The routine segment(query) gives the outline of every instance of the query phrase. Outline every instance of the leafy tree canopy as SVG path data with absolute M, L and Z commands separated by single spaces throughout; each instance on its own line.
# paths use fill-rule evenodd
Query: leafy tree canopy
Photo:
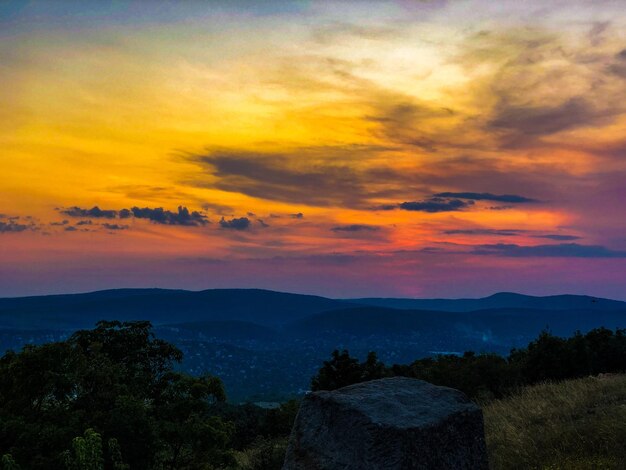
M 22 468 L 51 470 L 60 469 L 187 469 L 211 468 L 226 464 L 231 460 L 228 443 L 234 431 L 232 425 L 215 416 L 212 411 L 214 403 L 226 400 L 224 390 L 219 379 L 209 376 L 193 377 L 174 371 L 174 365 L 182 360 L 182 353 L 174 346 L 153 336 L 150 322 L 103 322 L 92 330 L 78 331 L 66 341 L 26 347 L 19 353 L 9 352 L 0 359 L 0 454 L 6 454 L 2 462 L 5 469 L 14 464 Z

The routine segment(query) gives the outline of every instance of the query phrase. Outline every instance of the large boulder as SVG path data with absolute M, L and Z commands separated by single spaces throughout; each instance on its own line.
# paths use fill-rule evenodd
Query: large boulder
M 394 377 L 357 384 L 332 391 L 321 391 L 308 394 L 303 400 L 292 431 L 283 470 L 338 470 L 425 469 L 440 470 L 488 469 L 482 411 L 461 392 L 451 388 L 436 386 L 424 381 L 400 377 Z

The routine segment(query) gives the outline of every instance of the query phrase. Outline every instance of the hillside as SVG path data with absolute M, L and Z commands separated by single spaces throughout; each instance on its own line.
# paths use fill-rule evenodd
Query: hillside
M 479 339 L 485 343 L 504 344 L 511 345 L 516 337 L 536 336 L 542 329 L 549 329 L 556 335 L 571 335 L 577 330 L 585 331 L 601 326 L 612 328 L 623 327 L 626 323 L 626 309 L 599 311 L 591 309 L 561 310 L 545 310 L 521 308 L 502 308 L 462 312 L 393 309 L 378 307 L 354 307 L 313 314 L 290 324 L 289 329 L 293 334 L 314 337 L 318 335 L 387 336 L 408 336 L 418 334 L 429 335 L 444 334 L 448 336 L 453 334 L 470 339 Z
M 491 470 L 509 470 L 534 468 L 555 470 L 626 469 L 626 375 L 611 375 L 566 381 L 554 384 L 545 384 L 524 388 L 518 393 L 505 399 L 492 402 L 483 407 L 486 436 Z
M 626 309 L 626 302 L 580 295 L 559 295 L 539 297 L 514 293 L 501 292 L 484 298 L 472 299 L 422 299 L 400 298 L 366 298 L 350 299 L 349 302 L 353 303 L 390 308 L 416 310 L 438 310 L 454 312 L 465 312 L 488 309 L 515 308 L 521 308 L 547 310 L 566 310 L 579 309 L 599 311 Z
M 315 296 L 284 293 L 255 289 L 217 289 L 194 292 L 190 291 L 155 289 L 123 289 L 82 294 L 0 299 L 0 327 L 32 329 L 52 328 L 57 329 L 73 329 L 91 327 L 97 320 L 114 318 L 120 320 L 149 320 L 156 325 L 175 322 L 196 322 L 237 320 L 254 322 L 263 325 L 278 325 L 301 318 L 313 313 L 345 307 L 345 302 Z
M 174 343 L 186 354 L 182 369 L 195 375 L 207 372 L 220 376 L 226 385 L 229 398 L 236 402 L 252 398 L 256 401 L 271 401 L 304 393 L 312 375 L 334 349 L 347 349 L 357 357 L 365 357 L 369 351 L 378 351 L 381 359 L 387 363 L 410 363 L 416 359 L 443 353 L 461 354 L 465 351 L 490 352 L 506 355 L 512 348 L 525 346 L 547 327 L 556 335 L 570 336 L 577 330 L 584 332 L 597 327 L 622 328 L 626 325 L 626 303 L 580 296 L 558 296 L 551 298 L 538 298 L 514 294 L 500 294 L 483 299 L 472 299 L 474 305 L 488 305 L 496 300 L 514 304 L 508 307 L 486 308 L 469 312 L 426 309 L 406 309 L 361 305 L 342 300 L 253 289 L 218 289 L 195 292 L 178 290 L 148 289 L 123 289 L 80 294 L 0 299 L 0 354 L 9 349 L 19 350 L 26 344 L 38 344 L 66 339 L 74 330 L 93 327 L 98 320 L 107 319 L 152 321 L 158 336 Z M 529 303 L 535 305 L 573 308 L 542 309 L 523 307 Z M 465 301 L 449 300 L 447 305 Z

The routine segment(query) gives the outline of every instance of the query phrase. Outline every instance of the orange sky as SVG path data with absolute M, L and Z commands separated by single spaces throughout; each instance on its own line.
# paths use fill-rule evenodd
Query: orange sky
M 624 298 L 626 243 L 626 140 L 626 11 L 620 1 L 520 2 L 473 1 L 408 2 L 254 2 L 85 4 L 10 2 L 0 5 L 0 257 L 0 296 L 144 285 L 170 287 L 259 287 L 334 295 L 475 296 L 502 290 L 542 293 L 580 292 Z

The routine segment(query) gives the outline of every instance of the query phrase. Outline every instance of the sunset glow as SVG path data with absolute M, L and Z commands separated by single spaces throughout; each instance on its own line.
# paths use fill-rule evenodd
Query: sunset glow
M 197 289 L 217 287 L 256 287 L 344 297 L 357 296 L 475 297 L 505 290 L 541 295 L 572 292 L 626 299 L 626 8 L 622 1 L 491 1 L 487 0 L 356 2 L 118 2 L 4 2 L 0 3 L 0 296 L 86 291 L 105 288 L 152 286 Z

